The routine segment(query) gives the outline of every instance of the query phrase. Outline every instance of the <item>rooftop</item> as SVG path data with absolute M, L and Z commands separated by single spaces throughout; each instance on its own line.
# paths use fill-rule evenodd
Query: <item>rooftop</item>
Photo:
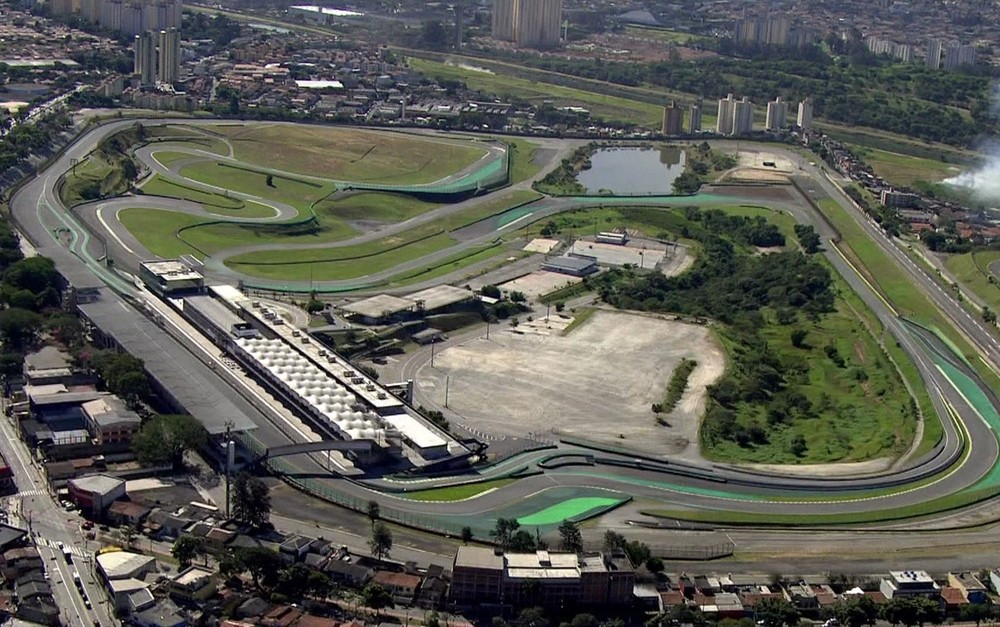
M 28 372 L 37 371 L 69 369 L 70 363 L 70 356 L 63 351 L 53 346 L 45 346 L 38 351 L 25 355 L 24 362 Z
M 416 305 L 413 301 L 390 295 L 384 294 L 381 294 L 343 306 L 342 309 L 346 312 L 374 319 L 390 316 L 397 313 L 411 309 Z
M 173 581 L 176 585 L 194 588 L 201 587 L 215 574 L 214 571 L 196 565 L 192 565 L 182 571 L 175 577 Z
M 920 571 L 909 570 L 905 571 L 890 571 L 889 576 L 898 583 L 916 583 L 929 584 L 934 583 L 934 579 L 925 571 L 921 570 Z
M 142 421 L 134 411 L 129 410 L 121 399 L 109 395 L 83 404 L 82 409 L 97 425 L 104 426 L 127 423 L 136 425 Z
M 403 297 L 407 300 L 415 304 L 422 301 L 424 310 L 433 310 L 453 304 L 469 300 L 474 297 L 473 291 L 449 285 L 437 285 Z
M 504 566 L 504 556 L 496 554 L 492 548 L 475 546 L 460 546 L 457 551 L 454 563 L 455 567 L 460 567 L 501 570 Z
M 580 257 L 561 256 L 557 257 L 548 257 L 542 264 L 546 267 L 560 268 L 577 271 L 583 271 L 596 265 L 596 260 L 590 258 Z
M 115 551 L 97 555 L 95 559 L 103 572 L 108 579 L 127 579 L 147 568 L 156 561 L 154 557 L 126 551 Z
M 222 329 L 226 330 L 231 329 L 233 325 L 245 322 L 230 309 L 220 302 L 219 300 L 208 295 L 192 295 L 183 298 L 183 309 L 190 307 L 218 325 Z
M 383 420 L 401 433 L 419 449 L 433 448 L 447 445 L 447 440 L 417 419 L 407 413 L 384 415 Z
M 80 490 L 94 493 L 107 494 L 115 490 L 120 486 L 124 487 L 125 481 L 121 479 L 107 475 L 99 474 L 94 474 L 68 480 L 69 484 L 73 487 Z
M 179 260 L 163 260 L 161 261 L 146 261 L 141 263 L 141 266 L 154 275 L 166 281 L 175 281 L 198 280 L 203 278 L 201 274 L 191 268 L 186 264 Z

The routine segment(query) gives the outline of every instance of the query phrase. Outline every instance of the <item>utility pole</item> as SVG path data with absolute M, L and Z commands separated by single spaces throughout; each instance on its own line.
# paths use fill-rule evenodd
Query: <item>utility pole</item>
M 434 364 L 435 346 L 436 343 L 432 341 L 431 352 L 430 365 L 433 369 L 434 368 Z
M 234 425 L 233 420 L 227 420 L 225 423 L 226 430 L 225 435 L 225 468 L 226 490 L 226 519 L 231 520 L 231 500 L 230 495 L 231 475 L 234 453 L 234 444 L 231 438 L 231 430 Z
M 446 377 L 446 383 L 445 400 L 444 407 L 448 409 L 449 403 L 450 377 L 450 373 Z

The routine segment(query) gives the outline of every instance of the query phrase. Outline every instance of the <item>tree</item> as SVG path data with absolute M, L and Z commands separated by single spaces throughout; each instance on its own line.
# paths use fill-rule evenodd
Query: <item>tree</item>
M 304 595 L 312 595 L 324 599 L 332 589 L 332 582 L 326 574 L 304 563 L 295 563 L 280 571 L 276 585 L 276 590 L 286 596 L 299 598 Z
M 178 562 L 181 568 L 189 566 L 197 556 L 203 552 L 203 540 L 197 537 L 188 535 L 182 535 L 176 540 L 171 549 L 171 554 Z
M 982 603 L 971 603 L 961 607 L 960 612 L 960 620 L 967 622 L 975 622 L 976 626 L 979 627 L 982 621 L 989 618 L 991 612 L 989 605 Z
M 987 306 L 983 306 L 981 313 L 982 320 L 989 324 L 996 324 L 997 318 L 997 314 L 991 308 Z
M 515 290 L 509 293 L 509 300 L 514 303 L 519 303 L 517 304 L 526 303 L 527 299 L 526 295 L 522 292 Z
M 131 548 L 135 540 L 136 532 L 132 525 L 121 525 L 118 530 L 120 539 L 123 545 L 127 548 Z
M 537 544 L 535 537 L 528 531 L 521 529 L 512 534 L 509 546 L 509 550 L 513 552 L 527 552 L 536 550 Z
M 228 559 L 224 572 L 235 574 L 245 572 L 249 573 L 255 587 L 260 591 L 273 588 L 277 584 L 281 572 L 285 565 L 284 559 L 276 552 L 263 547 L 251 547 L 236 550 Z
M 795 233 L 803 250 L 807 254 L 813 254 L 819 251 L 821 240 L 819 236 L 811 225 L 796 224 L 794 228 Z
M 759 601 L 754 607 L 754 613 L 756 617 L 757 624 L 763 627 L 795 627 L 799 621 L 799 613 L 789 601 L 779 598 L 766 598 Z
M 603 548 L 605 552 L 613 553 L 623 551 L 626 543 L 626 540 L 624 536 L 611 530 L 607 530 L 604 535 Z
M 806 441 L 803 434 L 796 434 L 792 439 L 789 446 L 789 451 L 797 457 L 802 457 L 808 449 Z
M 12 307 L 0 312 L 0 335 L 5 346 L 20 352 L 33 343 L 42 324 L 42 317 L 33 311 L 16 307 Z
M 271 508 L 269 491 L 265 483 L 260 479 L 242 471 L 236 477 L 231 487 L 232 511 L 232 518 L 257 530 L 268 524 Z
M 792 330 L 790 334 L 791 345 L 796 348 L 805 348 L 805 339 L 808 334 L 808 329 L 798 328 Z
M 560 524 L 558 531 L 560 538 L 560 548 L 564 551 L 574 553 L 582 552 L 583 548 L 582 534 L 577 524 L 572 521 L 567 519 Z
M 58 291 L 59 286 L 59 275 L 55 268 L 54 260 L 46 257 L 38 256 L 20 260 L 9 266 L 3 274 L 3 287 L 5 292 L 9 289 L 18 289 L 27 290 L 36 295 L 41 294 L 45 289 L 50 287 Z
M 665 566 L 662 559 L 658 557 L 653 556 L 648 558 L 645 563 L 646 569 L 652 573 L 657 574 L 663 572 Z
M 421 41 L 424 46 L 432 50 L 442 50 L 448 47 L 449 38 L 448 33 L 441 21 L 435 20 L 428 20 L 423 22 L 421 34 Z
M 520 528 L 520 523 L 515 519 L 498 518 L 496 522 L 495 527 L 490 533 L 490 535 L 503 551 L 507 551 L 510 547 L 514 535 Z
M 371 553 L 376 559 L 381 560 L 388 557 L 393 545 L 393 538 L 390 530 L 384 523 L 378 522 L 373 525 L 369 542 L 369 546 Z
M 148 377 L 144 371 L 133 371 L 122 374 L 116 381 L 116 392 L 126 403 L 130 408 L 134 408 L 138 407 L 142 399 L 148 397 L 151 393 L 151 388 Z
M 132 447 L 140 463 L 147 465 L 170 463 L 176 468 L 182 467 L 185 452 L 203 446 L 207 441 L 207 435 L 201 424 L 193 416 L 170 414 L 160 414 L 145 421 L 138 432 L 133 436 Z
M 502 295 L 501 290 L 497 286 L 493 285 L 484 285 L 480 290 L 481 295 L 485 296 L 489 298 L 500 299 Z
M 587 613 L 582 613 L 574 616 L 570 623 L 571 627 L 598 627 L 599 623 L 594 615 Z
M 382 609 L 392 605 L 392 597 L 381 585 L 373 582 L 366 585 L 362 592 L 363 601 L 365 606 L 374 609 L 377 617 Z
M 380 516 L 380 507 L 378 502 L 374 500 L 369 500 L 367 504 L 367 517 L 369 518 L 371 526 L 374 527 L 375 523 L 379 520 Z
M 266 179 L 266 186 L 269 187 L 275 187 L 273 181 L 273 175 L 269 174 L 267 174 Z
M 464 526 L 461 531 L 461 539 L 463 544 L 467 544 L 472 541 L 473 537 L 473 532 L 470 526 Z

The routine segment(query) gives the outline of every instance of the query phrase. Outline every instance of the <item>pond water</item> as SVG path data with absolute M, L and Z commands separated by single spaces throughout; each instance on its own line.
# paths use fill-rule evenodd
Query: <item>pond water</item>
M 630 148 L 600 148 L 591 157 L 591 168 L 578 174 L 577 181 L 586 188 L 588 194 L 597 194 L 603 191 L 618 194 L 672 194 L 674 180 L 683 173 L 685 166 L 685 152 L 679 147 L 648 148 L 628 147 Z

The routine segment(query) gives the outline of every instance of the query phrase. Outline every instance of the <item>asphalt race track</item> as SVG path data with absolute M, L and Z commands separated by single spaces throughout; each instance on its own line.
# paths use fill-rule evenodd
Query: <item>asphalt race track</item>
M 319 462 L 305 454 L 282 459 L 280 468 L 288 481 L 301 482 L 335 502 L 359 508 L 370 499 L 380 500 L 385 517 L 452 534 L 468 524 L 482 538 L 498 516 L 513 517 L 546 530 L 566 517 L 585 517 L 602 512 L 632 498 L 654 509 L 741 512 L 769 515 L 857 515 L 922 505 L 940 511 L 977 502 L 1000 493 L 1000 448 L 996 435 L 1000 428 L 997 398 L 936 335 L 901 319 L 833 244 L 838 234 L 808 202 L 832 198 L 849 210 L 870 236 L 910 277 L 979 350 L 990 367 L 1000 366 L 1000 343 L 875 226 L 859 215 L 827 174 L 792 151 L 774 147 L 799 167 L 795 186 L 782 186 L 768 206 L 792 214 L 799 222 L 813 225 L 823 238 L 826 258 L 866 303 L 916 364 L 944 426 L 944 439 L 929 453 L 882 474 L 844 478 L 810 477 L 759 473 L 716 464 L 683 464 L 640 458 L 625 451 L 601 451 L 562 442 L 553 449 L 530 451 L 468 475 L 407 482 L 382 478 L 359 482 L 329 476 Z M 117 221 L 117 211 L 126 207 L 160 208 L 225 220 L 188 201 L 142 196 L 93 202 L 70 209 L 62 205 L 56 190 L 59 177 L 106 138 L 136 121 L 117 121 L 91 129 L 70 146 L 55 162 L 18 190 L 9 203 L 17 228 L 76 285 L 105 285 L 122 297 L 123 316 L 143 316 L 125 303 L 137 290 L 130 278 L 113 268 L 133 270 L 151 254 Z M 323 288 L 360 288 L 398 272 L 419 267 L 492 240 L 505 231 L 568 209 L 636 200 L 607 198 L 545 198 L 519 210 L 522 217 L 511 222 L 502 215 L 457 232 L 455 246 L 358 281 L 328 282 Z M 531 475 L 510 484 L 461 502 L 423 502 L 406 498 L 401 491 L 507 476 L 515 470 Z M 644 207 L 742 202 L 762 203 L 747 188 L 719 188 L 692 198 L 655 197 L 642 199 Z M 328 245 L 335 248 L 383 237 L 476 205 L 481 197 L 444 206 L 374 233 Z M 268 447 L 294 441 L 245 404 L 246 418 L 259 426 L 254 437 Z M 212 280 L 258 282 L 225 266 L 221 257 L 207 260 L 206 273 Z M 157 162 L 148 147 L 135 152 L 151 171 L 182 179 L 178 172 Z M 259 221 L 285 220 L 296 210 L 283 204 L 252 199 L 270 205 L 276 213 Z M 179 122 L 194 127 L 216 121 L 141 120 L 147 126 Z M 205 372 L 206 384 L 229 389 L 219 376 Z M 187 180 L 191 186 L 208 190 L 205 184 Z M 427 356 L 416 354 L 414 368 Z M 225 250 L 227 256 L 246 250 Z M 280 249 L 277 245 L 252 249 Z

